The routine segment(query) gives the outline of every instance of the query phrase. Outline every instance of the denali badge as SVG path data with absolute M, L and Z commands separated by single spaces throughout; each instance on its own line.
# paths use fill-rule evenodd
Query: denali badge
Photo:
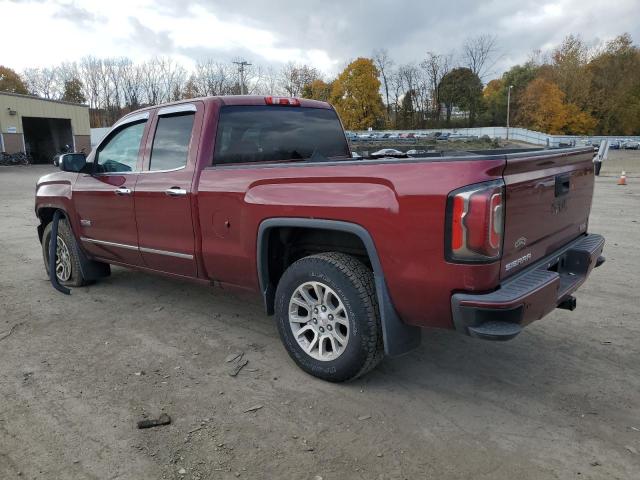
M 526 237 L 520 237 L 515 241 L 514 246 L 517 249 L 525 248 L 527 240 Z
M 87 219 L 82 219 L 80 220 L 81 226 L 86 227 L 90 227 L 91 225 L 91 221 Z
M 527 262 L 532 259 L 532 255 L 533 254 L 529 253 L 524 256 L 517 259 L 507 264 L 506 265 L 505 270 L 508 271 L 523 264 Z

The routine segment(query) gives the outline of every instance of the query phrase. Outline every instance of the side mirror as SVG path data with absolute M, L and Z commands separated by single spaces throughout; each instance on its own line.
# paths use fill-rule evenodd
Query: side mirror
M 84 153 L 69 153 L 67 154 L 62 154 L 55 157 L 54 164 L 55 166 L 57 164 L 62 171 L 73 172 L 77 173 L 83 170 L 86 165 L 86 157 Z

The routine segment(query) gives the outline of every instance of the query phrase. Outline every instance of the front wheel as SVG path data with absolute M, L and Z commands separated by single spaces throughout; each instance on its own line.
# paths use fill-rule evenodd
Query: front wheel
M 57 278 L 61 285 L 75 287 L 82 286 L 88 283 L 83 277 L 80 265 L 80 260 L 75 239 L 67 220 L 63 218 L 59 220 L 58 230 L 55 268 Z M 44 230 L 42 238 L 42 243 L 43 257 L 47 274 L 49 277 L 49 245 L 51 238 L 52 223 L 49 223 Z
M 383 358 L 382 334 L 373 274 L 363 263 L 351 256 L 342 253 L 332 252 L 305 257 L 292 264 L 284 273 L 277 287 L 275 308 L 278 329 L 282 340 L 289 354 L 299 367 L 310 374 L 328 381 L 339 382 L 354 379 L 372 370 Z

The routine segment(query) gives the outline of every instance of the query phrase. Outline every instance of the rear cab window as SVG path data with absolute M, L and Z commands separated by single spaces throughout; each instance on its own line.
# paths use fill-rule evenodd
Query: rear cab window
M 214 165 L 221 165 L 264 162 L 293 161 L 325 161 L 350 159 L 351 156 L 340 121 L 334 110 L 304 107 L 272 106 L 225 106 L 221 108 L 214 155 Z

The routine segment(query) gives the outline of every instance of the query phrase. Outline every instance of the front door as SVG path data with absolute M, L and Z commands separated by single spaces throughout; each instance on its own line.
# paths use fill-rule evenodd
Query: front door
M 74 186 L 73 195 L 75 209 L 79 216 L 80 235 L 83 248 L 93 256 L 110 261 L 133 265 L 142 265 L 142 259 L 139 251 L 134 206 L 134 194 L 138 175 L 142 162 L 142 147 L 147 128 L 148 113 L 142 113 L 126 119 L 114 128 L 101 143 L 93 155 L 93 171 L 89 174 L 80 174 Z
M 143 169 L 138 178 L 136 186 L 135 203 L 139 247 L 145 265 L 152 269 L 174 274 L 193 277 L 197 276 L 194 230 L 192 215 L 193 190 L 192 185 L 196 168 L 199 133 L 203 115 L 203 104 L 198 102 L 167 107 L 159 109 L 150 128 Z

